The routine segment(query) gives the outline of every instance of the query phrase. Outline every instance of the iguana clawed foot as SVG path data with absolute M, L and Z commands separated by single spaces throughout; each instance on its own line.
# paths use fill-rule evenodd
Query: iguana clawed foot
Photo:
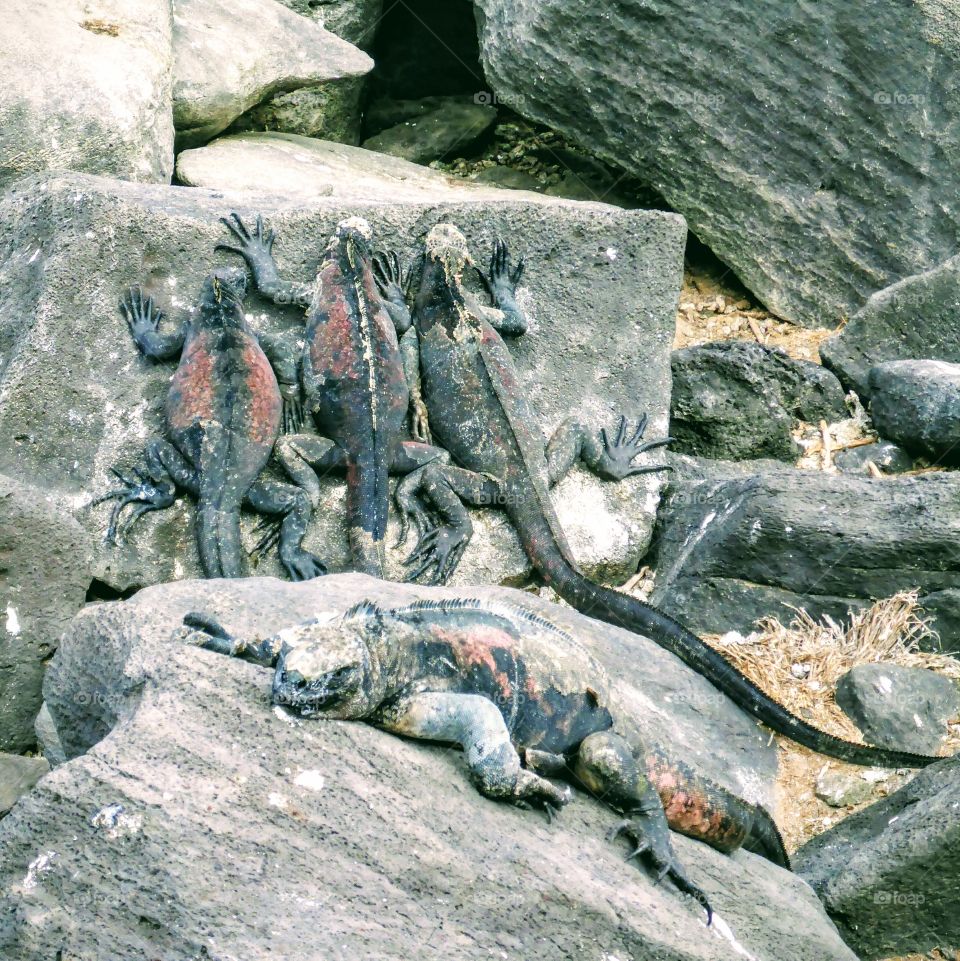
M 444 584 L 458 565 L 469 543 L 472 533 L 452 524 L 439 524 L 422 532 L 414 549 L 403 563 L 408 566 L 417 565 L 408 574 L 408 580 L 415 581 L 433 567 L 435 571 L 427 583 L 434 584 Z
M 218 243 L 214 249 L 241 255 L 252 266 L 260 262 L 272 264 L 272 250 L 275 240 L 274 230 L 264 228 L 262 217 L 258 214 L 253 232 L 249 230 L 237 213 L 233 211 L 229 218 L 221 216 L 220 220 L 236 240 L 236 245 Z
M 666 823 L 646 817 L 639 811 L 637 816 L 620 821 L 608 834 L 608 840 L 612 841 L 621 836 L 627 837 L 634 846 L 627 855 L 627 860 L 642 857 L 648 860 L 657 871 L 656 884 L 669 877 L 680 891 L 695 898 L 707 911 L 708 926 L 712 919 L 712 909 L 704 892 L 691 882 L 673 853 Z
M 175 486 L 171 483 L 158 483 L 137 467 L 130 468 L 134 476 L 126 476 L 116 469 L 111 467 L 111 472 L 119 479 L 124 486 L 107 492 L 93 501 L 93 506 L 112 499 L 118 500 L 112 511 L 105 539 L 109 543 L 116 545 L 121 543 L 123 538 L 140 516 L 150 511 L 164 509 L 172 505 L 175 499 Z M 125 507 L 130 504 L 136 505 L 121 522 L 121 515 Z
M 386 252 L 377 252 L 372 259 L 372 270 L 379 292 L 384 299 L 397 306 L 405 308 L 406 304 L 402 273 L 398 256 L 393 250 Z
M 525 265 L 523 256 L 518 261 L 515 268 L 511 268 L 511 260 L 506 242 L 498 237 L 495 241 L 488 274 L 484 274 L 479 268 L 475 268 L 477 274 L 490 296 L 492 303 L 499 308 L 513 302 L 514 292 L 522 277 Z
M 668 445 L 672 442 L 673 438 L 642 442 L 649 418 L 645 413 L 639 420 L 636 428 L 628 438 L 628 425 L 627 418 L 621 415 L 616 438 L 612 441 L 604 427 L 601 431 L 605 449 L 605 461 L 602 472 L 610 479 L 619 480 L 635 475 L 673 469 L 668 465 L 637 466 L 633 464 L 634 458 L 647 451 Z
M 161 310 L 156 307 L 151 297 L 144 297 L 141 287 L 135 286 L 130 288 L 126 296 L 120 303 L 120 311 L 127 323 L 134 340 L 139 343 L 145 334 L 156 333 L 164 316 Z
M 319 558 L 295 544 L 285 545 L 283 538 L 283 524 L 287 521 L 285 517 L 268 516 L 262 518 L 254 528 L 254 534 L 260 536 L 250 553 L 251 558 L 258 560 L 265 558 L 279 544 L 279 555 L 282 564 L 292 581 L 302 581 L 326 575 L 329 571 Z

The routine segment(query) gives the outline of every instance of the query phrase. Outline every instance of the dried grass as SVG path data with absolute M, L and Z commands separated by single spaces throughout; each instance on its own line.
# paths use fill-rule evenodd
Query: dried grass
M 936 636 L 920 613 L 917 591 L 904 591 L 854 615 L 846 628 L 825 617 L 820 623 L 801 610 L 788 626 L 773 618 L 762 620 L 756 631 L 747 638 L 720 638 L 710 641 L 746 675 L 794 713 L 823 730 L 852 741 L 863 742 L 862 735 L 836 704 L 832 693 L 839 678 L 857 664 L 886 663 L 933 670 L 955 681 L 960 680 L 960 661 L 950 656 L 919 651 L 919 641 Z M 791 851 L 862 806 L 839 809 L 830 807 L 813 794 L 817 776 L 824 771 L 844 771 L 877 782 L 878 797 L 899 788 L 906 778 L 893 773 L 867 772 L 862 768 L 827 759 L 786 739 L 778 738 L 781 764 L 778 780 L 778 822 L 782 825 L 787 846 Z M 960 724 L 950 724 L 940 752 L 949 756 L 960 748 Z

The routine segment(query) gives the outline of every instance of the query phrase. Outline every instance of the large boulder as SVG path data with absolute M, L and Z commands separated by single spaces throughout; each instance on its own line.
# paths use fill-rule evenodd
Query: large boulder
M 370 596 L 385 604 L 452 593 L 392 585 L 355 575 L 296 585 L 274 581 L 185 582 L 148 589 L 128 602 L 89 607 L 77 618 L 48 677 L 47 698 L 79 758 L 57 768 L 0 823 L 0 950 L 9 961 L 46 961 L 58 951 L 78 961 L 117 957 L 233 957 L 254 961 L 282 954 L 306 959 L 371 957 L 397 959 L 423 955 L 442 933 L 444 958 L 535 957 L 550 961 L 575 957 L 656 957 L 662 961 L 854 961 L 812 893 L 797 877 L 745 851 L 729 856 L 676 836 L 676 851 L 720 915 L 709 930 L 700 907 L 652 877 L 603 836 L 617 816 L 580 792 L 556 822 L 484 798 L 469 784 L 459 752 L 390 736 L 361 723 L 294 720 L 269 705 L 270 671 L 183 645 L 171 636 L 186 611 L 211 611 L 237 630 L 260 635 Z M 617 676 L 640 686 L 636 707 L 651 729 L 729 783 L 739 769 L 757 787 L 769 778 L 768 749 L 754 724 L 653 643 L 520 593 L 500 590 L 478 592 L 523 603 L 571 628 Z
M 869 377 L 870 369 L 886 361 L 926 358 L 960 363 L 960 256 L 956 256 L 935 268 L 903 280 L 874 294 L 838 333 L 820 345 L 821 360 L 847 387 L 853 389 L 865 399 L 871 396 Z
M 870 413 L 874 423 L 880 432 L 915 454 L 927 458 L 934 463 L 955 466 L 960 465 L 960 364 L 933 360 L 898 360 L 881 363 L 870 371 L 869 380 L 871 391 Z
M 929 755 L 937 753 L 943 739 L 948 732 L 947 722 L 956 718 L 960 707 L 960 694 L 955 683 L 949 678 L 926 669 L 885 664 L 861 664 L 853 667 L 838 680 L 835 692 L 836 703 L 858 727 L 867 743 Z
M 345 144 L 277 132 L 257 132 L 222 137 L 203 147 L 184 151 L 178 155 L 176 171 L 179 182 L 186 185 L 233 191 L 261 191 L 267 188 L 288 197 L 294 196 L 314 199 L 327 196 L 354 202 L 379 202 L 456 200 L 497 202 L 504 196 L 496 187 L 483 187 L 408 161 Z M 524 193 L 520 199 L 536 202 L 550 202 L 532 193 Z
M 48 761 L 41 757 L 30 757 L 14 754 L 0 753 L 0 817 L 8 813 L 20 797 L 29 792 L 50 769 Z
M 199 145 L 227 128 L 241 114 L 276 92 L 318 85 L 326 81 L 365 75 L 372 67 L 372 61 L 364 52 L 324 29 L 322 25 L 297 14 L 275 0 L 237 0 L 227 6 L 214 0 L 174 0 L 174 70 L 173 99 L 178 148 Z
M 212 249 L 229 237 L 218 219 L 236 208 L 248 221 L 260 212 L 277 234 L 275 253 L 285 276 L 312 279 L 325 243 L 340 219 L 357 213 L 371 218 L 378 246 L 396 248 L 404 265 L 415 261 L 427 230 L 443 217 L 460 224 L 480 262 L 486 262 L 497 234 L 508 238 L 515 254 L 525 254 L 528 266 L 519 295 L 532 318 L 530 334 L 511 343 L 523 385 L 547 432 L 573 412 L 595 430 L 614 426 L 621 410 L 632 417 L 650 411 L 649 437 L 666 435 L 670 352 L 686 228 L 679 216 L 567 202 L 488 199 L 490 191 L 403 202 L 403 194 L 383 205 L 285 196 L 132 185 L 70 175 L 12 189 L 0 209 L 0 284 L 0 470 L 32 479 L 96 538 L 95 576 L 116 590 L 198 574 L 189 500 L 144 518 L 121 550 L 101 544 L 110 505 L 91 507 L 92 500 L 112 487 L 111 466 L 138 464 L 145 441 L 162 431 L 162 408 L 173 366 L 150 362 L 139 355 L 117 305 L 130 284 L 138 283 L 175 317 L 194 304 L 203 277 L 213 266 L 238 262 L 235 256 Z M 556 490 L 556 504 L 580 562 L 597 576 L 629 576 L 648 544 L 661 479 L 655 474 L 609 484 L 577 468 Z M 513 529 L 498 511 L 477 513 L 477 533 L 458 575 L 461 583 L 519 581 L 530 570 Z M 323 498 L 306 542 L 336 570 L 348 566 L 343 481 L 332 477 L 323 480 Z M 295 331 L 303 314 L 251 297 L 248 310 L 258 330 Z M 392 577 L 403 577 L 402 551 L 394 550 L 389 560 Z M 252 547 L 251 517 L 243 519 L 246 543 Z M 274 558 L 258 570 L 279 572 Z
M 949 758 L 921 772 L 899 791 L 846 819 L 801 847 L 795 858 L 795 869 L 815 888 L 848 943 L 864 961 L 902 955 L 925 954 L 938 948 L 949 957 L 960 948 L 960 915 L 955 908 L 960 898 L 960 818 L 957 811 L 960 788 L 960 765 Z
M 955 547 L 960 530 L 960 475 L 947 473 L 877 479 L 786 469 L 754 476 L 673 482 L 660 510 L 654 547 L 647 562 L 655 567 L 657 578 L 653 601 L 696 630 L 719 633 L 750 630 L 757 618 L 775 616 L 788 623 L 799 606 L 815 618 L 827 614 L 837 619 L 905 589 L 919 589 L 922 596 L 960 588 L 960 558 Z M 960 650 L 960 635 L 950 632 L 955 623 L 933 624 L 941 629 L 940 642 L 945 650 Z
M 814 362 L 793 360 L 782 351 L 746 341 L 724 341 L 674 350 L 671 359 L 673 386 L 671 405 L 670 435 L 676 439 L 673 449 L 680 453 L 724 459 L 776 458 L 794 463 L 802 450 L 792 435 L 799 419 L 809 422 L 838 420 L 847 416 L 843 391 L 837 378 Z
M 811 326 L 831 326 L 860 307 L 873 292 L 955 255 L 960 215 L 952 172 L 957 162 L 960 108 L 954 80 L 960 67 L 960 42 L 951 1 L 870 4 L 869 14 L 842 0 L 806 5 L 777 0 L 758 5 L 740 0 L 622 3 L 611 0 L 477 0 L 481 56 L 486 75 L 498 97 L 526 116 L 545 123 L 654 186 L 701 238 L 775 314 Z
M 138 181 L 169 182 L 172 173 L 174 136 L 171 112 L 171 17 L 169 0 L 102 0 L 94 5 L 78 0 L 14 0 L 4 6 L 4 28 L 0 35 L 0 191 L 19 176 L 52 169 L 73 169 Z
M 62 632 L 83 603 L 92 579 L 89 536 L 63 505 L 46 497 L 46 491 L 0 474 L 0 751 L 22 752 L 35 746 L 34 722 L 42 704 L 41 690 L 45 665 L 57 647 Z
M 345 78 L 316 86 L 275 94 L 254 107 L 235 122 L 232 129 L 276 130 L 352 144 L 359 144 L 362 122 L 361 109 L 366 78 Z M 315 0 L 279 0 L 287 7 L 322 24 L 328 31 L 370 53 L 380 19 L 384 0 L 340 0 L 334 3 L 319 3 Z

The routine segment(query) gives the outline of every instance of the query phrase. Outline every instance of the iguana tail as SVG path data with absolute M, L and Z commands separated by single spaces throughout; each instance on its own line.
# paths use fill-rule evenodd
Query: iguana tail
M 375 451 L 347 464 L 347 510 L 348 532 L 354 567 L 358 571 L 383 579 L 386 575 L 385 541 L 389 503 L 388 468 L 387 458 Z
M 530 518 L 516 518 L 518 525 L 523 522 L 523 539 L 533 563 L 549 585 L 565 600 L 580 612 L 650 638 L 675 655 L 734 701 L 737 705 L 775 731 L 821 754 L 851 763 L 869 766 L 919 768 L 937 762 L 943 758 L 850 742 L 822 731 L 800 719 L 762 690 L 721 655 L 667 614 L 630 596 L 591 582 L 566 560 L 545 517 L 541 530 L 531 530 Z
M 240 514 L 239 505 L 231 509 L 224 509 L 223 505 L 204 503 L 202 499 L 197 509 L 196 526 L 197 542 L 202 565 L 207 576 L 231 578 L 242 576 L 242 549 L 240 529 Z
M 658 745 L 649 745 L 646 751 L 645 762 L 647 776 L 659 795 L 671 828 L 708 844 L 723 852 L 733 851 L 742 846 L 785 868 L 790 869 L 790 861 L 778 829 L 770 813 L 763 807 L 744 800 L 725 788 L 696 772 L 689 764 L 671 757 Z

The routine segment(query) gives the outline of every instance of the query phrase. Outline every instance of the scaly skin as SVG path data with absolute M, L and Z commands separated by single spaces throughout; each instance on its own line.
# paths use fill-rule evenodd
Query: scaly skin
M 640 725 L 616 704 L 603 668 L 574 637 L 533 612 L 497 602 L 458 599 L 420 602 L 384 612 L 368 601 L 358 605 L 340 619 L 310 621 L 255 644 L 233 638 L 208 615 L 188 614 L 186 639 L 212 650 L 275 666 L 273 700 L 308 716 L 363 720 L 403 736 L 454 742 L 463 746 L 477 788 L 489 797 L 556 808 L 568 802 L 570 794 L 540 775 L 551 774 L 580 785 L 626 817 L 613 832 L 630 836 L 635 846 L 631 856 L 648 855 L 661 876 L 667 876 L 710 909 L 702 893 L 688 878 L 672 853 L 667 826 L 728 852 L 741 846 L 749 837 L 771 861 L 789 866 L 781 839 L 768 813 L 701 777 L 658 747 L 645 748 Z
M 403 302 L 399 265 L 394 255 L 370 256 L 370 226 L 358 217 L 341 222 L 326 248 L 314 283 L 306 286 L 281 281 L 272 256 L 274 232 L 265 231 L 260 217 L 251 232 L 235 213 L 224 221 L 238 245 L 219 247 L 242 255 L 251 267 L 258 290 L 282 304 L 293 303 L 306 308 L 305 344 L 301 356 L 287 367 L 298 373 L 304 404 L 323 436 L 300 433 L 285 436 L 278 446 L 278 456 L 289 474 L 307 493 L 315 509 L 321 497 L 317 473 L 333 469 L 346 471 L 348 494 L 348 527 L 355 568 L 381 578 L 385 576 L 385 540 L 389 506 L 388 473 L 406 473 L 444 455 L 436 447 L 403 439 L 403 427 L 409 408 L 413 417 L 414 432 L 422 441 L 429 438 L 418 393 L 411 394 L 398 335 L 411 333 L 409 312 Z
M 465 238 L 455 227 L 444 223 L 432 229 L 427 239 L 425 264 L 413 316 L 420 343 L 423 393 L 434 435 L 464 470 L 428 465 L 401 484 L 398 500 L 425 533 L 414 555 L 422 564 L 445 564 L 448 553 L 461 549 L 470 535 L 470 523 L 460 502 L 502 505 L 517 529 L 528 557 L 545 582 L 573 607 L 589 615 L 654 639 L 707 679 L 749 713 L 778 732 L 820 753 L 852 763 L 893 767 L 923 767 L 939 758 L 847 742 L 808 725 L 766 694 L 709 646 L 666 614 L 627 595 L 593 583 L 579 572 L 549 498 L 549 485 L 575 458 L 552 444 L 546 455 L 510 354 L 494 325 L 516 334 L 525 326 L 513 296 L 517 271 L 511 272 L 505 245 L 498 241 L 488 284 L 498 309 L 482 308 L 462 285 L 462 273 L 469 260 Z M 610 477 L 631 463 L 622 420 L 618 438 L 612 445 L 607 437 L 606 465 L 580 437 L 580 455 L 597 462 Z M 443 527 L 431 529 L 416 501 L 422 493 L 449 521 Z
M 199 308 L 193 318 L 170 335 L 158 332 L 162 315 L 138 289 L 132 289 L 120 307 L 143 354 L 158 360 L 181 356 L 171 381 L 165 407 L 168 441 L 153 441 L 146 450 L 146 469 L 134 468 L 132 476 L 114 472 L 125 485 L 97 500 L 116 499 L 107 537 L 114 542 L 146 512 L 171 506 L 178 486 L 197 497 L 196 537 L 201 561 L 207 577 L 240 577 L 243 573 L 239 510 L 245 503 L 259 512 L 280 517 L 280 556 L 292 579 L 306 579 L 325 572 L 318 560 L 300 547 L 310 510 L 305 494 L 290 485 L 259 481 L 280 431 L 281 395 L 271 365 L 246 321 L 242 307 L 246 289 L 245 273 L 234 268 L 216 270 L 203 284 Z M 121 514 L 128 504 L 136 505 L 121 524 Z

